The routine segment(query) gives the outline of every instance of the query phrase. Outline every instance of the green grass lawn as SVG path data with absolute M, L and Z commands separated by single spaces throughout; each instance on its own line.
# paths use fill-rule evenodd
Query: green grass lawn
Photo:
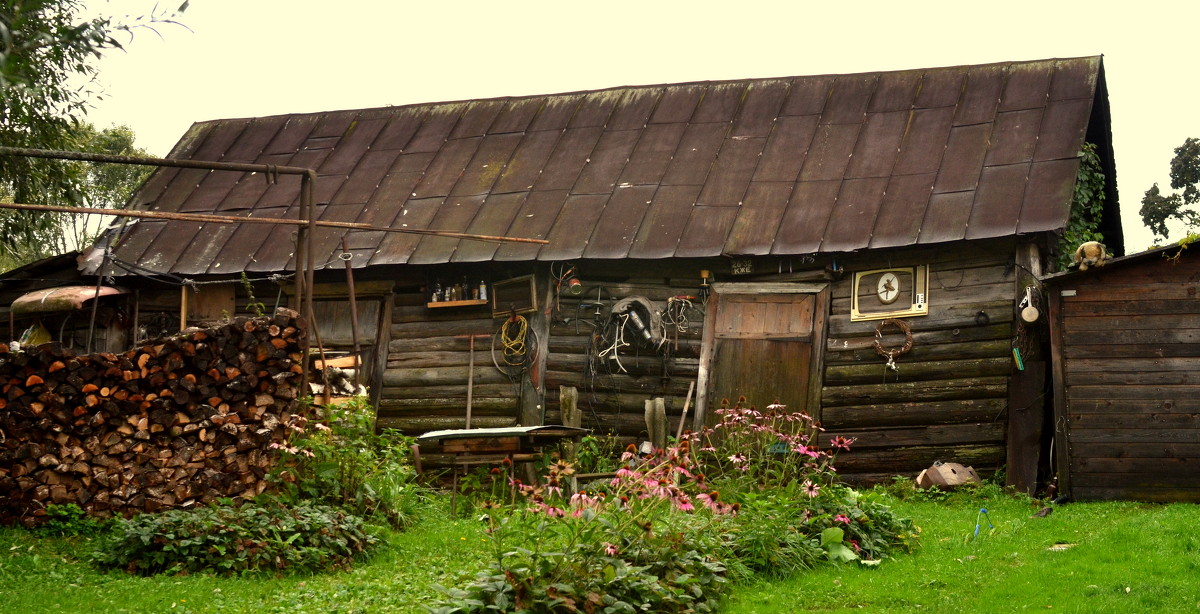
M 1134 503 L 1078 503 L 1059 506 L 1047 518 L 1030 518 L 1036 506 L 983 489 L 992 496 L 956 496 L 944 502 L 895 501 L 895 507 L 922 527 L 922 545 L 918 553 L 891 558 L 878 567 L 823 567 L 784 581 L 734 587 L 723 609 L 731 613 L 819 611 L 952 612 L 1063 611 L 1070 612 L 1175 612 L 1200 610 L 1200 535 L 1200 508 L 1192 505 L 1145 505 Z M 218 577 L 202 575 L 143 578 L 95 570 L 86 563 L 87 540 L 38 539 L 19 529 L 0 529 L 0 612 L 162 612 L 283 613 L 415 612 L 437 596 L 432 584 L 454 582 L 486 557 L 480 524 L 467 520 L 452 521 L 434 516 L 407 532 L 392 534 L 389 547 L 352 571 L 304 577 Z M 992 530 L 984 518 L 978 537 L 972 538 L 980 507 L 987 508 Z
M 417 612 L 437 595 L 432 584 L 452 582 L 465 569 L 473 569 L 484 556 L 482 526 L 475 522 L 429 519 L 407 532 L 390 534 L 389 545 L 368 562 L 346 572 L 306 576 L 272 577 L 268 576 L 220 577 L 205 575 L 138 577 L 119 572 L 99 572 L 86 563 L 86 551 L 92 546 L 84 539 L 62 540 L 36 538 L 20 529 L 0 529 L 0 612 L 143 613 L 279 613 L 318 614 L 392 612 Z
M 1030 517 L 1038 509 L 1025 502 L 1003 496 L 941 503 L 896 502 L 895 509 L 915 519 L 922 530 L 922 547 L 916 554 L 888 560 L 878 567 L 826 567 L 783 581 L 736 588 L 723 609 L 736 613 L 816 611 L 941 612 L 1001 612 L 1026 611 L 1091 612 L 1178 612 L 1200 610 L 1200 540 L 1195 529 L 1200 521 L 1200 508 L 1193 505 L 1146 505 L 1128 502 L 1069 504 L 1057 507 L 1046 518 Z M 973 535 L 980 508 L 987 508 L 993 530 L 984 518 L 978 538 Z

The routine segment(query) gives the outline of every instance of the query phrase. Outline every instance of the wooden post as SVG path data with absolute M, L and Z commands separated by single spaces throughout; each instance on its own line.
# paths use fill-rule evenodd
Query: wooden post
M 186 285 L 180 286 L 181 292 L 180 323 L 179 331 L 183 331 L 187 328 L 188 308 L 188 292 L 190 288 Z
M 667 431 L 668 430 L 665 409 L 665 402 L 663 398 L 659 397 L 654 399 L 649 399 L 645 401 L 645 414 L 649 441 L 657 449 L 662 449 L 666 447 Z
M 570 386 L 560 386 L 559 397 L 561 421 L 563 425 L 578 428 L 582 426 L 582 416 L 578 407 L 578 389 Z M 564 448 L 567 453 L 566 460 L 573 461 L 576 456 L 577 446 L 574 440 L 564 440 Z
M 1015 261 L 1017 265 L 1014 293 L 1014 335 L 1018 335 L 1018 328 L 1024 327 L 1030 355 L 1023 356 L 1024 370 L 1013 369 L 1009 383 L 1006 464 L 1006 485 L 1032 496 L 1036 490 L 1045 415 L 1044 396 L 1046 365 L 1040 353 L 1041 340 L 1037 332 L 1038 327 L 1024 325 L 1020 317 L 1020 309 L 1016 307 L 1027 287 L 1037 285 L 1040 272 L 1040 258 L 1036 244 L 1029 243 L 1017 246 Z
M 685 423 L 695 386 L 695 381 L 689 383 L 689 387 L 685 402 L 675 436 L 677 441 L 682 438 Z

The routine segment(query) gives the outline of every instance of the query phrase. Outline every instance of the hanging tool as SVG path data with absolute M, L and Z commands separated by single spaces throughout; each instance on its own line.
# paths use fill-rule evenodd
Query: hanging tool
M 474 361 L 475 345 L 475 338 L 491 338 L 491 334 L 464 335 L 469 339 L 469 354 L 468 375 L 466 405 L 465 422 L 465 429 L 472 429 L 473 395 Z M 462 338 L 463 336 L 457 337 Z
M 688 411 L 695 386 L 695 381 L 689 382 L 689 389 L 685 401 L 685 403 L 677 430 L 676 438 L 677 443 L 681 439 Z

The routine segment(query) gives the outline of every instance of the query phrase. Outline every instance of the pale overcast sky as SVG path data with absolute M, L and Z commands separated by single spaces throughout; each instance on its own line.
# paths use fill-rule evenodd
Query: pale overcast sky
M 125 123 L 137 133 L 139 146 L 163 157 L 194 121 L 596 89 L 625 85 L 877 71 L 1103 54 L 1110 97 L 1114 144 L 1127 252 L 1141 251 L 1152 243 L 1137 214 L 1143 192 L 1154 182 L 1169 190 L 1168 164 L 1174 149 L 1188 136 L 1200 137 L 1195 27 L 1200 21 L 1200 2 L 971 1 L 927 2 L 689 1 L 623 0 L 576 2 L 570 0 L 442 1 L 192 0 L 181 20 L 189 29 L 163 24 L 158 34 L 140 30 L 124 51 L 113 53 L 98 64 L 106 98 L 97 101 L 89 119 L 99 127 Z M 150 13 L 155 0 L 87 0 L 89 11 L 118 15 Z M 173 7 L 183 0 L 162 0 L 160 8 Z

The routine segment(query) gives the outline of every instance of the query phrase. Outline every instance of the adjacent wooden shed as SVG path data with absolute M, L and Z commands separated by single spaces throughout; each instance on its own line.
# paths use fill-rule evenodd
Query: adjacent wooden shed
M 1063 493 L 1078 499 L 1133 499 L 1153 501 L 1200 501 L 1200 353 L 1200 255 L 1193 249 L 1174 246 L 1115 259 L 1105 266 L 1047 277 L 1044 285 L 1050 301 L 1054 374 L 1054 437 L 1057 473 Z

